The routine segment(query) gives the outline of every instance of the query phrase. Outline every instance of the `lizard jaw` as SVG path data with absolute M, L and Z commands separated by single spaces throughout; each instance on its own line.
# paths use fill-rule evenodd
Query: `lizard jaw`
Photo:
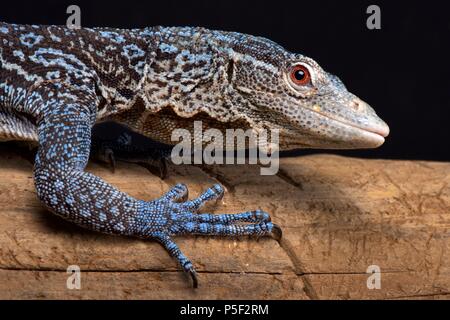
M 327 127 L 335 128 L 326 134 L 315 131 L 309 131 L 306 127 L 295 129 L 287 129 L 281 131 L 281 149 L 286 150 L 299 148 L 328 149 L 355 149 L 376 148 L 380 146 L 385 142 L 385 138 L 389 133 L 389 127 L 382 120 L 377 117 L 364 126 L 347 120 L 337 118 L 316 110 L 312 110 L 308 108 L 311 116 L 314 116 L 318 123 L 327 123 Z
M 360 136 L 364 138 L 369 144 L 373 144 L 373 148 L 381 146 L 385 142 L 385 138 L 389 135 L 390 131 L 389 127 L 387 124 L 380 120 L 376 123 L 372 123 L 364 127 L 355 123 L 351 123 L 350 121 L 346 121 L 332 117 L 333 116 L 326 115 L 318 113 L 328 118 L 332 121 L 337 122 L 345 126 L 350 127 L 356 130 L 361 132 Z M 370 145 L 369 148 L 372 148 Z
M 376 116 L 372 116 L 373 121 L 368 124 L 364 126 L 356 123 L 352 123 L 351 121 L 347 121 L 343 119 L 339 119 L 328 114 L 326 114 L 317 110 L 311 110 L 314 112 L 329 119 L 351 127 L 359 129 L 367 132 L 375 134 L 383 138 L 383 143 L 385 138 L 389 135 L 390 129 L 388 125 L 383 121 Z
M 320 145 L 319 147 L 335 148 L 342 149 L 367 148 L 377 148 L 383 144 L 390 131 L 389 127 L 383 120 L 379 118 L 370 106 L 359 98 L 355 97 L 351 102 L 352 108 L 346 109 L 354 112 L 347 113 L 347 117 L 340 117 L 336 116 L 331 112 L 325 112 L 319 105 L 315 105 L 308 110 L 317 116 L 315 117 L 328 119 L 329 124 L 335 127 L 336 131 L 335 135 L 331 134 L 328 138 L 330 139 L 330 143 L 324 142 L 324 145 Z M 339 131 L 344 132 L 344 134 L 338 134 Z M 334 141 L 336 145 L 332 145 Z

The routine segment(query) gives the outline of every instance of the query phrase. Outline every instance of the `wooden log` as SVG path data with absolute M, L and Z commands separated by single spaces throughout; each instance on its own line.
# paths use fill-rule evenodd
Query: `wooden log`
M 258 166 L 243 165 L 225 166 L 169 166 L 169 179 L 163 181 L 140 166 L 119 163 L 115 175 L 106 167 L 92 162 L 87 169 L 131 195 L 143 199 L 155 199 L 177 182 L 187 183 L 192 198 L 213 183 L 220 182 L 228 189 L 222 202 L 204 210 L 218 212 L 238 212 L 249 209 L 261 208 L 271 213 L 274 221 L 283 227 L 284 237 L 280 243 L 272 239 L 223 239 L 203 237 L 182 237 L 175 239 L 186 255 L 192 259 L 199 273 L 200 288 L 194 291 L 187 276 L 156 242 L 110 236 L 88 231 L 73 225 L 46 211 L 37 200 L 32 178 L 32 164 L 9 146 L 0 145 L 0 298 L 5 299 L 80 299 L 98 298 L 155 299 L 396 299 L 406 298 L 449 299 L 450 293 L 450 163 L 416 161 L 370 160 L 327 155 L 318 155 L 281 159 L 279 173 L 274 176 L 261 176 Z M 81 290 L 67 290 L 67 268 L 77 264 L 81 270 Z M 381 289 L 369 289 L 367 268 L 372 265 L 379 266 Z

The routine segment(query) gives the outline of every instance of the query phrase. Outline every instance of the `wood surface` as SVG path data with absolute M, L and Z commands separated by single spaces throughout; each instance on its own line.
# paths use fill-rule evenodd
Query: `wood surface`
M 135 197 L 148 200 L 158 197 L 177 181 L 187 184 L 192 198 L 213 183 L 221 182 L 228 189 L 222 202 L 205 210 L 217 212 L 238 212 L 250 209 L 261 208 L 271 213 L 273 221 L 283 228 L 283 239 L 279 242 L 271 238 L 251 239 L 229 239 L 202 237 L 180 237 L 176 240 L 182 250 L 193 262 L 199 272 L 199 289 L 193 290 L 189 279 L 157 242 L 111 236 L 88 231 L 71 224 L 45 210 L 37 199 L 32 178 L 32 163 L 20 152 L 2 144 L 0 148 L 0 299 L 325 299 L 450 299 L 450 163 L 360 159 L 329 155 L 315 155 L 281 159 L 279 173 L 274 176 L 261 176 L 257 165 L 211 166 L 169 166 L 169 176 L 165 181 L 151 174 L 145 168 L 131 164 L 119 163 L 115 173 L 102 164 L 89 163 L 88 170 Z M 68 265 L 78 265 L 81 270 L 81 290 L 69 290 L 66 285 Z M 367 289 L 367 268 L 372 265 L 380 266 L 381 289 Z

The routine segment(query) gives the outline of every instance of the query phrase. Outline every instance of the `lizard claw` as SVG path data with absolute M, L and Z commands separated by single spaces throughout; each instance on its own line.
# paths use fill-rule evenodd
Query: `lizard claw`
M 188 271 L 192 279 L 193 283 L 193 288 L 198 288 L 198 280 L 197 273 L 193 267 L 191 267 Z
M 277 224 L 273 224 L 272 229 L 272 236 L 275 240 L 280 241 L 282 237 L 282 230 Z
M 161 158 L 160 161 L 159 170 L 160 168 L 160 176 L 161 180 L 164 180 L 168 175 L 168 173 L 167 162 L 165 158 Z
M 101 161 L 99 162 L 106 163 L 110 168 L 112 173 L 115 173 L 116 165 L 116 160 L 114 155 L 114 151 L 110 148 L 106 146 L 102 145 L 98 146 L 93 144 L 91 152 L 91 156 L 95 159 Z
M 115 174 L 116 164 L 115 158 L 114 156 L 114 152 L 110 149 L 105 150 L 106 156 L 108 158 L 110 166 L 113 174 L 114 172 Z
M 162 181 L 163 180 L 168 176 L 167 160 L 164 158 L 157 159 L 155 160 L 150 158 L 145 161 L 138 161 L 137 163 L 148 170 L 150 173 L 154 174 L 158 174 Z

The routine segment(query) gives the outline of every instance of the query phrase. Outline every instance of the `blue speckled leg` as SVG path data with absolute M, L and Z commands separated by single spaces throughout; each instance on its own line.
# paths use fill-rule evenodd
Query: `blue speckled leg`
M 193 265 L 182 253 L 173 240 L 172 236 L 191 234 L 221 236 L 240 236 L 244 235 L 257 236 L 271 235 L 272 231 L 276 237 L 281 236 L 280 228 L 270 222 L 269 214 L 259 210 L 235 214 L 198 214 L 198 210 L 207 202 L 221 198 L 225 190 L 219 185 L 214 185 L 193 200 L 187 200 L 188 190 L 184 184 L 177 184 L 163 196 L 153 201 L 138 200 L 120 191 L 96 176 L 83 171 L 89 158 L 91 128 L 95 118 L 95 99 L 88 95 L 88 90 L 66 92 L 55 90 L 58 94 L 49 95 L 47 105 L 42 109 L 44 114 L 38 121 L 39 148 L 36 158 L 34 174 L 37 193 L 42 202 L 52 211 L 68 220 L 88 229 L 114 234 L 133 236 L 148 239 L 155 239 L 162 243 L 172 256 L 176 258 L 184 270 L 190 273 L 197 287 L 197 278 Z

